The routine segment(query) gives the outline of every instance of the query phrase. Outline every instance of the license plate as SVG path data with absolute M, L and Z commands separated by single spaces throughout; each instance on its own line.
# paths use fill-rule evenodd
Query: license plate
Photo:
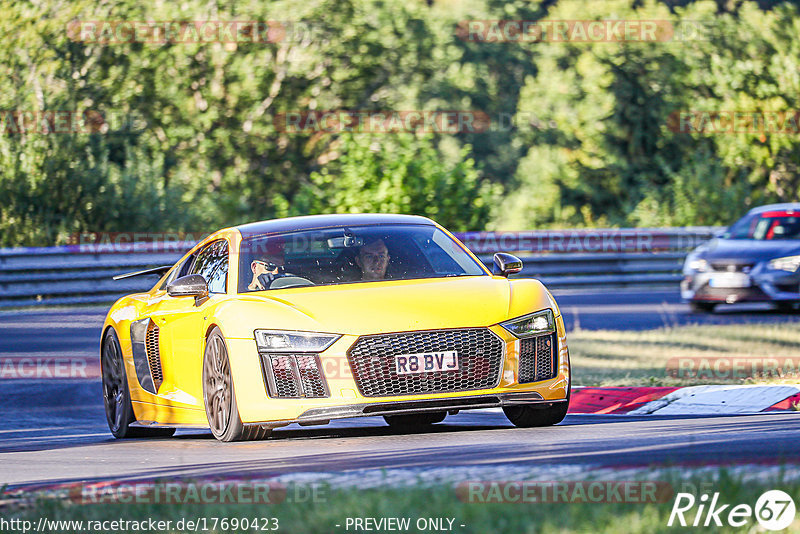
M 396 374 L 411 374 L 458 370 L 458 356 L 457 351 L 444 351 L 440 352 L 434 352 L 413 354 L 395 355 Z
M 751 286 L 751 281 L 749 275 L 742 273 L 725 273 L 727 274 L 714 275 L 709 281 L 709 286 L 715 288 L 745 288 Z

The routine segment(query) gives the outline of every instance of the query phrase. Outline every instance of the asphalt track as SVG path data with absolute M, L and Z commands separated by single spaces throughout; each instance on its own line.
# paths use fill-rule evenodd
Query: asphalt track
M 514 429 L 500 412 L 461 412 L 426 433 L 402 435 L 390 430 L 379 417 L 337 421 L 328 426 L 302 428 L 294 425 L 275 431 L 270 441 L 226 444 L 216 442 L 207 431 L 185 430 L 168 439 L 115 441 L 106 430 L 98 379 L 59 379 L 41 380 L 5 379 L 0 382 L 3 415 L 0 419 L 0 484 L 20 485 L 110 479 L 144 479 L 174 476 L 229 476 L 268 477 L 285 473 L 346 471 L 379 468 L 427 469 L 446 466 L 484 466 L 512 464 L 518 466 L 577 465 L 592 468 L 600 467 L 719 463 L 800 462 L 800 414 L 781 413 L 724 417 L 677 417 L 570 415 L 560 426 L 538 429 Z M 778 314 L 765 305 L 734 306 L 714 315 L 692 315 L 674 292 L 593 294 L 557 294 L 568 328 L 643 329 L 694 323 L 798 322 L 800 315 Z M 91 363 L 97 360 L 99 332 L 105 311 L 102 307 L 68 309 L 0 312 L 0 358 L 82 358 Z

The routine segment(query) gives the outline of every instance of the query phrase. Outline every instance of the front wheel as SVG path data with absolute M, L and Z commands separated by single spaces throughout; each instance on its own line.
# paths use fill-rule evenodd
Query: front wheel
M 135 420 L 120 343 L 113 328 L 109 328 L 103 339 L 101 350 L 101 362 L 102 384 L 104 405 L 108 426 L 113 436 L 117 439 L 143 437 L 168 437 L 175 433 L 175 429 L 169 428 L 148 428 L 131 426 Z
M 560 423 L 565 418 L 568 408 L 568 402 L 559 402 L 549 407 L 543 408 L 529 405 L 511 406 L 502 407 L 505 415 L 514 426 L 524 428 L 550 426 Z
M 691 311 L 695 313 L 712 313 L 716 307 L 716 303 L 710 302 L 705 302 L 693 301 L 689 303 Z
M 202 377 L 204 404 L 208 422 L 213 435 L 219 440 L 224 442 L 257 440 L 266 438 L 271 432 L 270 428 L 259 426 L 245 427 L 241 421 L 237 407 L 226 344 L 219 328 L 215 326 L 207 340 L 204 356 Z
M 568 410 L 571 393 L 571 382 L 567 390 L 566 401 L 555 403 L 548 407 L 542 407 L 539 405 L 527 405 L 507 406 L 503 407 L 504 414 L 514 426 L 524 428 L 550 426 L 560 423 L 565 417 Z

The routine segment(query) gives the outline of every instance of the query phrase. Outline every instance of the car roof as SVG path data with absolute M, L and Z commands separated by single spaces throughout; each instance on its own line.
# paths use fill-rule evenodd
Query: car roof
M 780 203 L 776 204 L 773 204 L 761 206 L 752 209 L 747 213 L 754 214 L 775 210 L 795 210 L 800 211 L 800 203 Z
M 249 223 L 234 227 L 241 233 L 243 238 L 267 234 L 274 234 L 313 229 L 342 226 L 363 226 L 401 224 L 436 225 L 433 221 L 425 217 L 410 215 L 384 214 L 332 214 L 324 215 L 300 216 Z

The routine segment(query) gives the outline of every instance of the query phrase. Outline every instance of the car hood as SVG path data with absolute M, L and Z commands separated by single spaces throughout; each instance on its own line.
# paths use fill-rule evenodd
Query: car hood
M 234 302 L 229 302 L 220 314 L 233 314 L 239 319 L 224 320 L 228 337 L 252 337 L 253 328 L 278 329 L 290 329 L 360 335 L 371 333 L 450 328 L 488 326 L 505 320 L 548 307 L 557 308 L 550 295 L 537 280 L 509 280 L 499 277 L 477 276 L 472 277 L 402 281 L 391 281 L 297 288 L 267 291 L 239 296 Z
M 756 263 L 780 257 L 800 254 L 800 240 L 771 241 L 728 239 L 717 238 L 698 248 L 699 257 L 711 262 L 727 261 L 731 263 Z

